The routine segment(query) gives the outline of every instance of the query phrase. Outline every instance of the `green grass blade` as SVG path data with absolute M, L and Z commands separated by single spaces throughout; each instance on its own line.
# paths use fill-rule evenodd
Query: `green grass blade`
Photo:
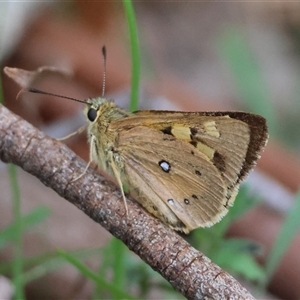
M 65 262 L 62 257 L 58 257 L 57 253 L 46 253 L 48 254 L 43 254 L 39 256 L 35 256 L 29 259 L 25 260 L 24 264 L 26 269 L 26 263 L 28 266 L 27 265 L 28 270 L 25 271 L 23 279 L 24 279 L 24 285 L 28 284 L 33 281 L 38 279 L 52 272 L 58 272 L 59 268 L 63 267 Z
M 20 300 L 25 299 L 23 288 L 23 279 L 22 275 L 23 267 L 22 261 L 23 263 L 22 253 L 23 245 L 22 236 L 21 215 L 20 192 L 17 177 L 17 171 L 16 167 L 12 164 L 8 164 L 8 170 L 11 187 L 11 193 L 12 197 L 13 209 L 14 220 L 16 225 L 11 233 L 14 241 L 14 250 L 13 257 L 14 255 L 13 266 L 13 274 L 14 294 L 14 298 Z M 0 103 L 4 103 L 2 83 L 2 79 L 0 74 Z
M 99 275 L 88 268 L 74 257 L 71 255 L 65 252 L 66 251 L 59 250 L 58 252 L 60 256 L 64 258 L 75 267 L 77 268 L 79 272 L 88 278 L 94 281 L 97 285 L 101 285 L 102 287 L 106 289 L 114 295 L 115 299 L 134 299 L 132 296 L 127 293 L 123 291 L 116 285 L 108 282 L 99 276 Z
M 113 261 L 112 256 L 114 256 L 114 254 L 111 250 L 111 242 L 109 242 L 106 246 L 101 249 L 101 254 L 99 258 L 101 261 L 102 259 L 102 263 L 101 263 L 97 273 L 100 277 L 104 278 L 111 272 L 111 268 L 112 262 Z M 106 291 L 105 290 L 102 286 L 98 285 L 95 288 L 94 294 L 91 300 L 96 299 L 94 300 L 99 299 L 102 297 L 102 293 Z M 105 257 L 105 259 L 102 258 Z
M 48 253 L 34 256 L 29 258 L 24 259 L 24 269 L 26 270 L 24 274 L 24 285 L 29 283 L 33 281 L 54 271 L 56 272 L 68 262 L 55 251 L 55 252 Z M 69 254 L 76 258 L 81 259 L 90 258 L 99 254 L 100 248 L 90 249 L 77 250 L 69 252 Z M 7 265 L 5 269 L 8 270 L 9 266 Z
M 15 291 L 15 299 L 21 300 L 25 299 L 23 289 L 23 280 L 22 276 L 23 266 L 23 260 L 22 256 L 23 248 L 22 232 L 21 213 L 21 207 L 20 192 L 17 177 L 17 170 L 16 166 L 12 164 L 8 164 L 8 169 L 11 187 L 12 198 L 13 206 L 13 211 L 15 223 L 16 225 L 13 232 L 14 242 L 14 249 L 13 272 L 13 280 Z
M 267 285 L 278 266 L 284 254 L 288 248 L 293 239 L 300 228 L 300 217 L 299 219 L 300 211 L 300 189 L 295 197 L 295 201 L 293 206 L 288 213 L 279 233 L 274 243 L 265 265 L 267 277 L 267 281 L 265 282 L 265 286 Z
M 101 265 L 97 273 L 99 277 L 105 278 L 108 274 L 112 274 L 112 280 L 116 286 L 121 289 L 129 288 L 128 279 L 128 263 L 130 259 L 128 252 L 125 245 L 121 241 L 116 238 L 112 238 L 112 239 L 106 246 L 101 249 L 101 253 L 102 261 Z M 102 286 L 97 285 L 92 299 L 97 299 L 101 298 L 105 290 Z
M 113 266 L 113 282 L 120 288 L 125 288 L 126 271 L 125 260 L 125 252 L 126 250 L 124 245 L 121 241 L 116 238 L 115 238 L 111 241 L 112 245 L 112 250 L 115 255 L 115 258 Z
M 45 220 L 50 214 L 50 209 L 45 207 L 39 207 L 25 216 L 21 218 L 20 223 L 21 221 L 21 227 L 23 231 L 31 227 L 40 222 Z M 11 242 L 14 238 L 14 234 L 16 230 L 18 230 L 19 223 L 18 225 L 15 221 L 14 223 L 10 225 L 3 229 L 0 233 L 0 249 L 4 247 L 7 243 Z
M 131 76 L 131 92 L 130 111 L 134 111 L 138 109 L 139 88 L 140 76 L 140 62 L 139 41 L 137 27 L 135 15 L 133 6 L 131 0 L 123 0 L 124 7 L 128 25 L 131 49 L 132 72 Z

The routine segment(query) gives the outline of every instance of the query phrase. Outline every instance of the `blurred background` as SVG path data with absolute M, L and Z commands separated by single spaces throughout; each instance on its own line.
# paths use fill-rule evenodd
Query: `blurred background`
M 260 114 L 268 120 L 270 140 L 255 171 L 250 174 L 246 186 L 236 202 L 243 206 L 230 221 L 210 230 L 198 230 L 189 237 L 190 242 L 238 278 L 259 298 L 280 299 L 300 299 L 299 276 L 300 272 L 298 208 L 300 200 L 297 193 L 300 180 L 299 148 L 300 144 L 300 96 L 300 2 L 201 2 L 134 2 L 140 47 L 141 79 L 139 94 L 139 108 L 144 109 L 161 109 L 194 111 L 211 110 L 241 110 Z M 33 70 L 41 66 L 54 66 L 68 71 L 72 76 L 47 75 L 34 83 L 36 88 L 79 99 L 84 99 L 101 95 L 103 70 L 101 47 L 106 44 L 107 58 L 106 98 L 113 99 L 123 108 L 128 108 L 130 98 L 131 72 L 131 49 L 125 10 L 123 2 L 17 2 L 0 2 L 0 55 L 2 67 L 7 66 Z M 23 243 L 25 292 L 28 299 L 64 299 L 113 298 L 114 291 L 92 282 L 59 255 L 55 249 L 64 249 L 98 273 L 99 277 L 119 286 L 134 297 L 152 299 L 182 299 L 170 289 L 159 276 L 145 266 L 124 247 L 100 227 L 29 175 L 18 169 L 18 173 L 23 217 L 28 216 L 31 226 L 24 227 Z M 24 93 L 19 101 L 14 100 L 20 88 L 2 73 L 3 100 L 7 107 L 53 137 L 64 136 L 80 127 L 85 121 L 80 104 L 58 98 Z M 0 228 L 5 234 L 14 224 L 10 178 L 6 165 L 1 164 Z M 12 270 L 15 246 L 8 237 L 0 246 L 0 292 L 6 290 L 8 300 L 14 285 Z M 88 148 L 84 133 L 66 143 L 83 158 L 88 159 Z M 220 239 L 218 244 L 211 242 L 217 235 Z M 131 284 L 124 279 L 131 275 Z M 241 241 L 235 244 L 237 237 Z

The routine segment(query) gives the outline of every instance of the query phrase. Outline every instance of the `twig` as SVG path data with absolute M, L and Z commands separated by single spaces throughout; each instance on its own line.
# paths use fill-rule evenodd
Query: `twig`
M 201 253 L 192 247 L 175 232 L 164 225 L 158 220 L 150 215 L 134 201 L 128 201 L 129 218 L 127 217 L 119 188 L 91 169 L 77 181 L 72 183 L 72 179 L 82 172 L 86 164 L 83 160 L 79 158 L 68 148 L 63 144 L 47 136 L 19 117 L 11 113 L 0 104 L 0 157 L 2 161 L 14 163 L 38 178 L 47 186 L 53 189 L 61 196 L 76 206 L 96 222 L 100 224 L 115 236 L 120 239 L 133 251 L 155 270 L 171 283 L 173 287 L 189 299 L 255 299 L 235 279 L 217 266 Z

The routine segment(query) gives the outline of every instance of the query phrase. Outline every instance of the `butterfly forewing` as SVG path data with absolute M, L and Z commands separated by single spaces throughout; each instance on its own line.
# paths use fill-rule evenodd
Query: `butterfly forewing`
M 191 145 L 174 137 L 155 129 L 141 126 L 137 126 L 125 131 L 120 132 L 118 147 L 118 151 L 124 161 L 124 179 L 142 205 L 148 206 L 147 199 L 151 199 L 152 203 L 162 203 L 158 210 L 168 224 L 177 229 L 180 229 L 187 232 L 197 227 L 203 227 L 212 225 L 227 212 L 226 203 L 226 191 L 224 183 L 218 170 L 206 156 Z M 156 208 L 152 207 L 154 215 Z M 156 197 L 159 201 L 153 201 Z
M 138 111 L 125 118 L 116 120 L 110 124 L 110 130 L 120 132 L 116 147 L 124 163 L 122 181 L 126 182 L 133 194 L 137 196 L 137 200 L 151 212 L 167 223 L 173 228 L 187 232 L 197 227 L 211 226 L 227 213 L 228 206 L 232 205 L 241 181 L 251 169 L 259 157 L 259 153 L 266 143 L 267 137 L 267 130 L 265 119 L 256 115 L 239 112 L 206 112 L 200 113 L 157 111 Z
M 240 112 L 181 112 L 159 111 L 138 111 L 131 115 L 130 117 L 118 120 L 115 124 L 120 128 L 131 128 L 133 124 L 137 126 L 141 125 L 156 129 L 192 145 L 208 157 L 215 167 L 219 170 L 227 188 L 227 198 L 229 199 L 236 192 L 239 184 L 253 167 L 259 157 L 259 153 L 265 145 L 267 138 L 267 128 L 265 119 L 257 115 Z

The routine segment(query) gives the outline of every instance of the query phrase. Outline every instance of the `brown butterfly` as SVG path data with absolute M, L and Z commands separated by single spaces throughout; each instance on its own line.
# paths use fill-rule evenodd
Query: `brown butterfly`
M 254 166 L 267 140 L 267 130 L 266 121 L 262 116 L 241 112 L 183 112 L 161 111 L 139 111 L 130 113 L 119 108 L 111 101 L 107 101 L 103 98 L 96 98 L 87 100 L 86 111 L 88 122 L 88 135 L 90 143 L 90 157 L 104 170 L 117 179 L 126 204 L 123 188 L 124 183 L 135 199 L 151 213 L 174 229 L 187 233 L 195 228 L 210 226 L 217 222 L 227 213 L 228 209 L 234 202 L 240 183 Z
M 139 111 L 131 113 L 121 109 L 115 105 L 113 101 L 107 101 L 104 97 L 94 98 L 83 101 L 63 96 L 57 96 L 85 103 L 85 112 L 88 122 L 88 137 L 90 144 L 90 161 L 86 168 L 94 161 L 105 171 L 116 178 L 122 193 L 127 212 L 127 206 L 123 186 L 124 184 L 136 200 L 150 212 L 172 228 L 186 233 L 198 227 L 210 226 L 217 222 L 228 212 L 228 208 L 233 204 L 240 184 L 256 163 L 262 150 L 265 146 L 268 138 L 266 120 L 258 115 L 242 112 L 184 112 L 162 111 Z M 30 88 L 26 91 L 51 95 L 53 94 Z M 105 62 L 105 48 L 102 49 Z M 80 178 L 84 173 L 74 179 Z

